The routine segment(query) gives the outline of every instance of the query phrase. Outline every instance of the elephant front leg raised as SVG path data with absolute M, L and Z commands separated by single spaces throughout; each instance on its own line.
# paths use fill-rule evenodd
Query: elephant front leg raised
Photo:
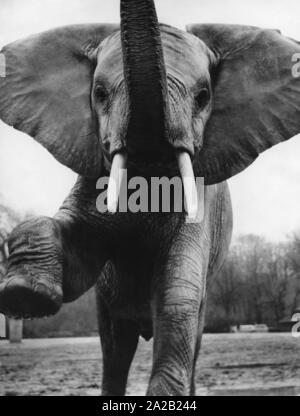
M 14 316 L 19 318 L 38 317 L 54 314 L 59 309 L 62 302 L 63 294 L 62 288 L 63 256 L 59 227 L 53 219 L 45 217 L 33 218 L 20 224 L 12 233 L 8 241 L 10 255 L 8 261 L 8 267 L 6 275 L 0 280 L 0 311 L 9 316 Z
M 95 237 L 85 224 L 67 213 L 60 212 L 55 218 L 39 217 L 31 219 L 19 225 L 12 233 L 9 240 L 9 256 L 7 273 L 0 281 L 0 312 L 10 316 L 21 318 L 41 317 L 51 315 L 58 311 L 63 301 L 72 301 L 79 297 L 94 284 L 106 260 L 105 254 L 101 249 L 101 244 L 96 244 Z M 94 252 L 97 248 L 98 255 Z

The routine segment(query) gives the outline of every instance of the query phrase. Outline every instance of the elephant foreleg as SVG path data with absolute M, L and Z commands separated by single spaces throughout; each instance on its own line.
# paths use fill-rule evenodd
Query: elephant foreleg
M 183 299 L 179 294 L 172 293 L 175 304 L 166 304 L 161 308 L 160 301 L 154 302 L 153 308 L 154 310 L 154 358 L 152 374 L 148 391 L 148 395 L 153 396 L 167 395 L 176 396 L 188 395 L 190 391 L 197 338 L 198 328 L 198 318 L 200 302 Z
M 101 250 L 101 244 L 97 244 L 92 232 L 87 225 L 67 213 L 60 212 L 55 218 L 39 217 L 28 220 L 19 225 L 12 233 L 9 239 L 9 255 L 7 272 L 0 282 L 0 313 L 21 318 L 41 317 L 51 315 L 58 311 L 63 301 L 68 302 L 76 299 L 91 287 L 95 282 L 106 260 L 105 252 Z M 97 248 L 97 255 L 94 254 Z
M 199 347 L 200 337 L 199 330 L 200 326 L 200 312 L 203 306 L 205 295 L 206 276 L 208 257 L 201 248 L 198 233 L 192 238 L 190 232 L 188 240 L 183 232 L 179 239 L 173 246 L 166 264 L 161 273 L 155 277 L 152 304 L 152 311 L 154 330 L 154 356 L 152 373 L 147 395 L 171 395 L 178 396 L 190 394 L 193 383 L 194 368 Z

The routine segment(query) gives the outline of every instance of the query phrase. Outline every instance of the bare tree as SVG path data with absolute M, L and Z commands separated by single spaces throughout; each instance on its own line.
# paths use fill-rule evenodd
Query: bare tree
M 227 260 L 220 274 L 214 283 L 211 293 L 211 297 L 213 302 L 224 310 L 226 321 L 231 324 L 235 323 L 237 319 L 237 315 L 239 306 L 240 296 L 240 288 L 241 284 L 240 277 L 238 272 L 239 268 L 237 263 L 237 259 L 233 250 L 229 255 Z
M 263 271 L 263 284 L 265 292 L 265 296 L 268 305 L 273 314 L 275 319 L 277 322 L 282 319 L 285 315 L 287 300 L 288 290 L 291 283 L 291 279 L 292 273 L 288 257 L 288 246 L 284 244 L 270 246 L 269 252 L 265 260 L 265 263 Z
M 268 249 L 268 245 L 262 237 L 254 235 L 246 235 L 240 237 L 237 241 L 236 248 L 240 260 L 241 266 L 240 272 L 243 280 L 244 302 L 245 317 L 248 322 L 262 323 L 264 314 L 265 302 L 262 277 L 262 271 L 265 259 L 265 256 Z
M 237 323 L 267 323 L 276 325 L 288 312 L 293 312 L 298 304 L 300 297 L 300 236 L 296 237 L 284 244 L 276 244 L 268 242 L 256 235 L 246 235 L 238 238 L 233 245 L 225 265 L 212 287 L 210 297 L 210 304 L 208 310 L 216 323 L 219 319 L 226 320 L 228 324 Z
M 293 313 L 298 306 L 299 308 L 300 300 L 300 233 L 295 233 L 291 238 L 289 245 L 289 249 L 287 255 L 288 259 L 291 269 L 291 276 L 290 278 L 293 285 L 292 296 L 292 300 L 290 303 L 290 314 L 294 314 Z

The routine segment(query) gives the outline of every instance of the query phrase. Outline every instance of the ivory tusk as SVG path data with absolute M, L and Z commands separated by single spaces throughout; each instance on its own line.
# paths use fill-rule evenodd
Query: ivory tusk
M 107 207 L 109 212 L 113 214 L 117 212 L 120 190 L 124 173 L 124 169 L 126 168 L 127 157 L 123 154 L 119 153 L 114 156 L 111 168 L 110 175 L 107 192 Z
M 179 168 L 183 183 L 184 194 L 185 198 L 185 209 L 189 220 L 190 219 L 194 219 L 197 217 L 198 207 L 198 199 L 196 183 L 194 173 L 190 156 L 187 152 L 177 152 L 177 159 Z

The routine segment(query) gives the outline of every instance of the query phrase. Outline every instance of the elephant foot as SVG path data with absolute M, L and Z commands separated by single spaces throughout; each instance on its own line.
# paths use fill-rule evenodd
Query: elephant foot
M 37 217 L 24 222 L 14 229 L 9 238 L 8 245 L 10 255 L 8 261 L 6 275 L 0 281 L 0 313 L 17 318 L 40 318 L 55 314 L 61 307 L 63 298 L 62 281 L 63 256 L 59 231 L 55 221 L 46 217 Z
M 62 304 L 63 293 L 61 287 L 53 283 L 46 276 L 32 277 L 34 276 L 18 275 L 15 274 L 12 276 L 7 275 L 0 283 L 0 313 L 1 313 L 9 317 L 20 319 L 41 318 L 53 315 L 58 312 Z

